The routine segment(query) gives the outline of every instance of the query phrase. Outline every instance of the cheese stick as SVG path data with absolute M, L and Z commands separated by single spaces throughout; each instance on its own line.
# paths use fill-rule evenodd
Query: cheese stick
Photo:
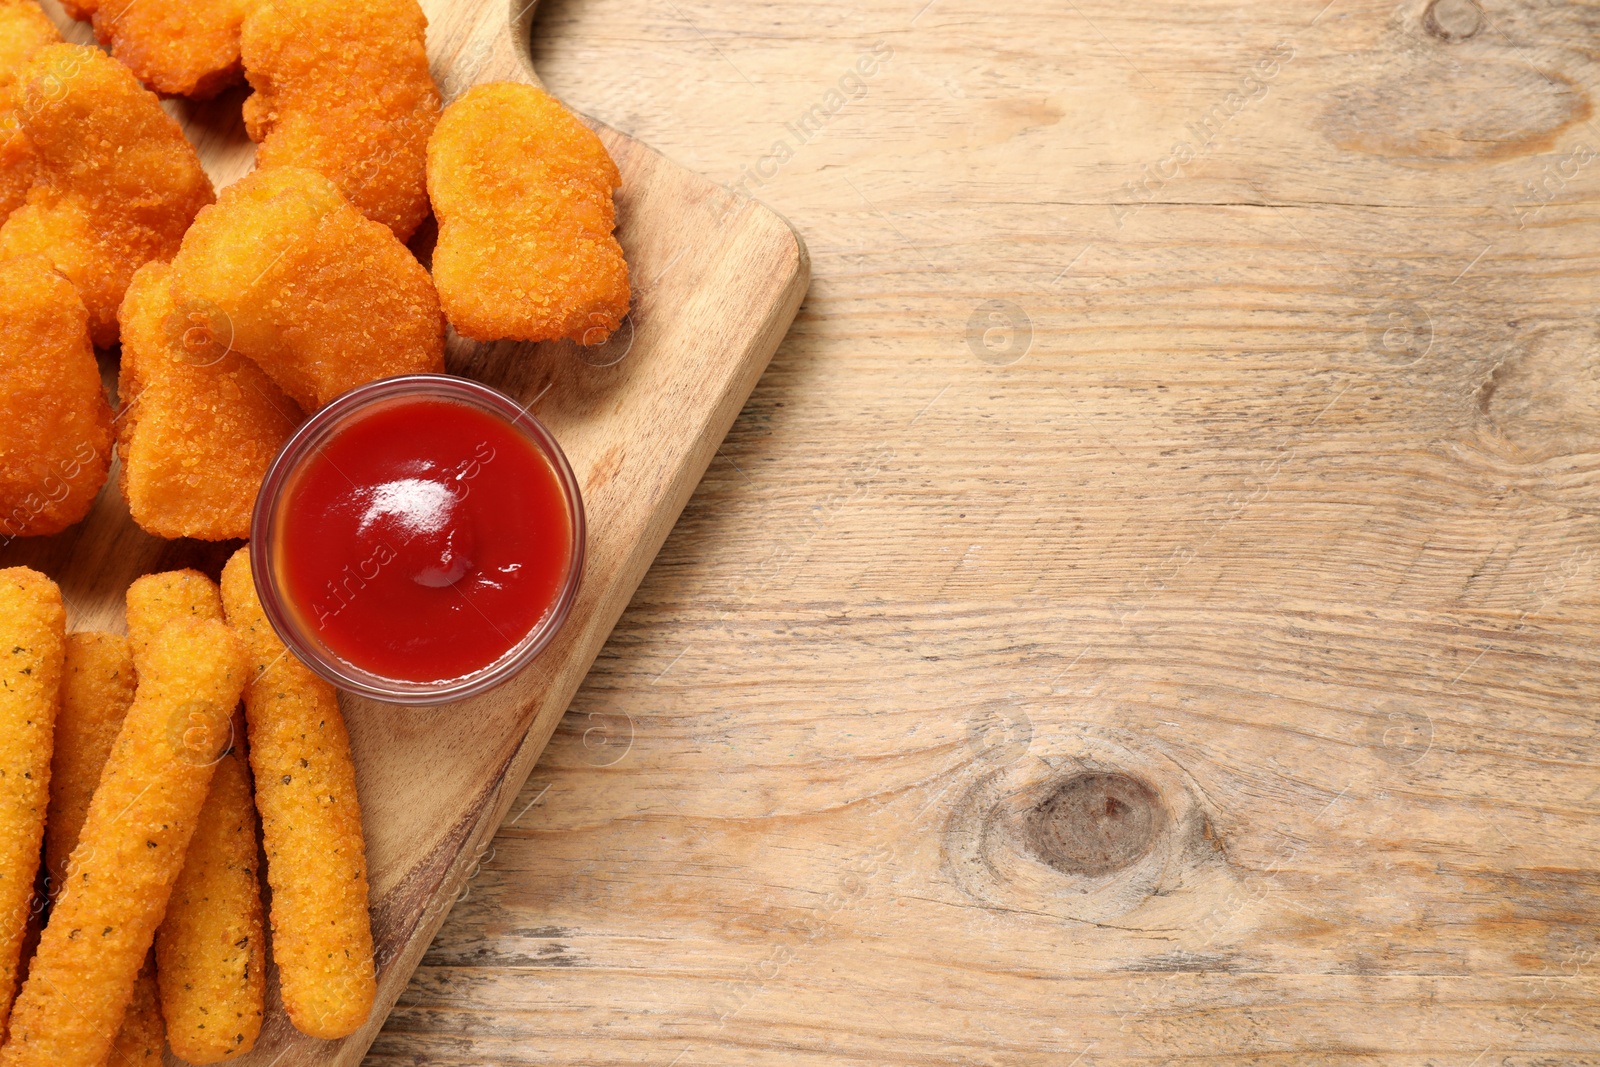
M 15 994 L 23 947 L 34 911 L 35 886 L 46 819 L 54 725 L 59 705 L 64 654 L 65 614 L 58 587 L 45 576 L 25 567 L 0 570 L 0 1036 L 5 1033 L 7 1017 Z
M 96 631 L 67 634 L 61 706 L 56 725 L 44 849 L 49 888 L 53 894 L 64 883 L 68 858 L 77 843 L 94 792 L 134 695 L 135 673 L 128 640 L 120 636 Z M 116 1067 L 158 1061 L 165 1041 L 165 1028 L 156 994 L 153 961 L 148 959 L 138 979 L 109 1062 Z
M 243 731 L 234 731 L 239 742 L 218 764 L 201 818 L 156 940 L 157 973 L 168 1041 L 177 1057 L 192 1064 L 214 1064 L 252 1050 L 262 1027 L 265 985 L 264 922 L 259 882 L 256 819 L 249 771 L 238 747 Z
M 65 880 L 67 858 L 76 845 L 96 787 L 134 695 L 135 672 L 127 639 L 108 633 L 70 633 L 66 638 L 62 702 L 56 725 L 45 842 L 45 855 L 51 893 L 57 893 Z
M 201 816 L 156 938 L 156 969 L 167 1040 L 176 1056 L 192 1064 L 214 1064 L 252 1050 L 260 1032 L 264 1008 L 264 925 L 257 862 L 256 817 L 248 769 L 239 748 L 244 736 L 230 723 L 229 739 L 213 776 Z M 178 619 L 223 620 L 218 586 L 199 571 L 183 570 L 143 576 L 131 585 L 127 595 L 128 622 L 136 664 L 144 659 L 160 627 Z
M 222 590 L 228 621 L 248 653 L 252 678 L 245 692 L 250 759 L 255 778 L 272 898 L 273 955 L 279 969 L 283 1003 L 293 1025 L 308 1035 L 331 1040 L 349 1035 L 367 1021 L 376 995 L 364 840 L 349 741 L 334 689 L 288 652 L 266 619 L 256 593 L 247 548 L 236 553 L 222 572 Z
M 157 989 L 154 956 L 149 954 L 139 974 L 122 1025 L 103 1067 L 161 1067 L 166 1034 Z
M 9 1042 L 0 1053 L 0 1067 L 95 1067 L 108 1056 L 195 829 L 248 669 L 238 641 L 224 624 L 188 619 L 164 626 L 149 643 L 140 665 L 137 691 L 93 797 L 79 842 L 68 861 L 68 880 L 57 899 L 26 982 L 13 1008 Z

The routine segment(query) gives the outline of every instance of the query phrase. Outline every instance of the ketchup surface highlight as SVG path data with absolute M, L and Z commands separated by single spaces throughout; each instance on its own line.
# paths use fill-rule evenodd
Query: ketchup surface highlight
M 340 428 L 308 458 L 287 490 L 281 533 L 282 587 L 303 628 L 336 656 L 371 674 L 420 684 L 463 678 L 497 661 L 554 609 L 574 558 L 573 520 L 557 474 L 538 446 L 506 421 L 466 403 L 413 395 L 377 405 Z

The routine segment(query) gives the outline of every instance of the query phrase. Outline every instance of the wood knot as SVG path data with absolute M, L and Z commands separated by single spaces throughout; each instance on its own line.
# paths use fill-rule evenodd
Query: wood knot
M 1600 332 L 1593 325 L 1577 323 L 1525 332 L 1504 350 L 1476 392 L 1479 420 L 1487 444 L 1497 454 L 1517 464 L 1536 464 L 1567 457 L 1600 454 Z M 1582 495 L 1593 499 L 1591 486 Z
M 1167 810 L 1156 790 L 1138 778 L 1120 772 L 1093 772 L 1076 775 L 1060 783 L 1034 808 L 1025 825 L 1030 848 L 1041 861 L 1062 872 L 1072 874 L 1103 875 L 1126 868 L 1148 854 L 1167 821 Z
M 1440 40 L 1449 43 L 1459 42 L 1475 36 L 1483 29 L 1484 15 L 1481 8 L 1472 0 L 1433 0 L 1423 15 L 1423 26 L 1427 33 Z
M 1197 786 L 1180 764 L 1147 739 L 1101 723 L 1070 720 L 1056 707 L 1035 704 L 1010 708 L 1017 721 L 1028 723 L 1026 757 L 1008 758 L 1015 745 L 985 745 L 982 759 L 967 763 L 974 777 L 952 806 L 942 841 L 942 870 L 959 892 L 982 905 L 1085 922 L 1105 922 L 1146 906 L 1173 910 L 1173 925 L 1196 898 L 1225 883 L 1226 856 Z

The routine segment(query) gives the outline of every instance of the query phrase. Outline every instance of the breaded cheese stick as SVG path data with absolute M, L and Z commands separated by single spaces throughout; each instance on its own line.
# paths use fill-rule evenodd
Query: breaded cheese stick
M 28 932 L 47 809 L 53 732 L 59 703 L 64 654 L 65 614 L 59 590 L 49 578 L 29 568 L 17 567 L 0 570 L 0 1033 L 4 1032 L 14 996 L 22 946 Z
M 153 641 L 165 626 L 180 619 L 223 621 L 224 617 L 218 586 L 201 572 L 187 568 L 141 576 L 131 584 L 126 594 L 126 612 L 132 656 L 136 669 L 142 669 L 144 659 Z
M 123 1022 L 103 1067 L 160 1067 L 166 1034 L 157 988 L 154 956 L 152 952 L 147 956 L 138 976 Z
M 129 642 L 125 637 L 98 631 L 67 634 L 61 707 L 57 717 L 51 775 L 49 811 L 45 837 L 45 860 L 51 894 L 64 884 L 68 859 L 77 842 L 94 792 L 134 695 L 135 674 Z M 166 1036 L 156 992 L 153 960 L 148 960 L 138 979 L 112 1053 L 111 1065 L 158 1063 Z
M 41 884 L 42 880 L 36 877 L 34 894 L 27 912 L 25 929 L 21 942 L 18 965 L 13 973 L 12 991 L 19 989 L 26 977 L 29 965 L 35 954 L 44 926 L 44 917 L 47 900 L 47 887 Z M 6 1029 L 5 1025 L 0 1025 L 0 1045 L 4 1044 Z
M 45 856 L 51 894 L 56 894 L 64 883 L 67 859 L 77 843 L 95 789 L 133 699 L 135 683 L 133 660 L 127 639 L 110 633 L 86 632 L 66 635 L 61 705 L 56 724 L 45 841 Z
M 236 728 L 234 745 L 218 764 L 201 817 L 156 939 L 157 975 L 167 1040 L 177 1057 L 193 1064 L 215 1064 L 253 1049 L 262 1027 L 265 994 L 264 923 L 257 863 L 256 815 L 249 771 L 239 747 L 244 733 Z
M 140 667 L 136 695 L 94 795 L 80 840 L 69 861 L 69 878 L 54 907 L 30 973 L 12 1012 L 10 1041 L 0 1053 L 0 1067 L 95 1067 L 108 1055 L 192 837 L 248 670 L 239 642 L 225 625 L 207 619 L 169 623 L 152 639 Z
M 176 1055 L 193 1064 L 212 1064 L 251 1050 L 259 1034 L 264 1006 L 264 925 L 257 865 L 256 818 L 249 773 L 240 750 L 243 734 L 230 724 L 229 743 L 217 765 L 197 827 L 156 937 L 157 976 L 167 1039 Z M 221 621 L 223 612 L 218 586 L 202 573 L 189 569 L 145 575 L 132 583 L 127 594 L 127 617 L 136 665 L 144 663 L 163 626 L 184 618 Z
M 376 994 L 364 838 L 348 735 L 334 690 L 286 650 L 266 619 L 256 593 L 247 548 L 236 553 L 223 570 L 222 589 L 228 621 L 247 651 L 252 679 L 245 692 L 250 760 L 255 776 L 272 899 L 273 954 L 279 969 L 283 1003 L 292 1023 L 307 1035 L 328 1039 L 348 1036 L 368 1020 Z

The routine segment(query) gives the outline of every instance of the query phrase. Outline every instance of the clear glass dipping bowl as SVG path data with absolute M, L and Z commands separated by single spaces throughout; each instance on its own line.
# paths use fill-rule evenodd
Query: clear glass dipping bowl
M 320 676 L 338 688 L 382 701 L 408 705 L 437 705 L 462 700 L 494 688 L 520 671 L 550 643 L 571 611 L 584 570 L 586 531 L 585 515 L 578 481 L 555 438 L 526 408 L 493 388 L 468 379 L 446 375 L 420 374 L 381 379 L 349 390 L 310 417 L 285 444 L 265 474 L 252 517 L 250 555 L 255 583 L 267 618 L 289 650 Z M 284 564 L 281 532 L 286 507 L 306 462 L 341 429 L 378 406 L 421 398 L 459 402 L 494 416 L 522 434 L 549 463 L 563 492 L 571 525 L 571 550 L 566 576 L 553 605 L 523 638 L 492 662 L 467 675 L 432 683 L 390 678 L 367 671 L 334 653 L 318 638 L 304 608 L 293 602 L 279 576 Z

